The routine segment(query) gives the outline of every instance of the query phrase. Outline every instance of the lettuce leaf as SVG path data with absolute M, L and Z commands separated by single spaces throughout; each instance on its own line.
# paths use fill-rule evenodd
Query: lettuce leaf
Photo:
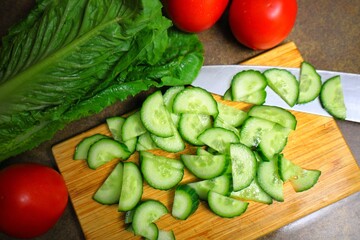
M 72 121 L 97 113 L 115 102 L 124 100 L 154 86 L 158 87 L 190 84 L 195 78 L 203 63 L 203 48 L 196 35 L 182 33 L 173 28 L 171 21 L 162 15 L 162 6 L 159 0 L 76 0 L 38 0 L 36 6 L 22 22 L 12 28 L 7 36 L 2 39 L 2 47 L 0 51 L 0 161 L 35 147 L 44 141 L 51 139 L 54 134 Z

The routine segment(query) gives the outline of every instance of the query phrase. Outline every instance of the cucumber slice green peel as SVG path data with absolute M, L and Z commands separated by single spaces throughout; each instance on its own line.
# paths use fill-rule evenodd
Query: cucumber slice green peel
M 190 87 L 192 88 L 187 88 L 179 92 L 176 96 L 173 102 L 173 112 L 178 114 L 185 113 L 192 113 L 210 115 L 214 117 L 218 116 L 218 110 L 217 103 L 213 96 L 209 92 L 204 89 L 197 87 Z
M 141 135 L 147 132 L 146 128 L 145 128 L 141 119 L 140 112 L 141 111 L 137 111 L 135 112 L 126 118 L 125 122 L 123 123 L 121 132 L 122 140 L 125 141 L 132 139 Z
M 166 208 L 164 204 L 156 200 L 146 200 L 139 205 L 135 210 L 133 217 L 132 224 L 133 229 L 135 234 L 145 237 L 147 239 L 152 239 L 156 240 L 159 234 L 159 230 L 157 226 L 154 222 L 159 219 L 163 216 L 168 213 L 168 209 Z
M 254 178 L 256 174 L 256 169 L 257 165 L 255 156 L 250 148 L 244 145 L 239 143 L 240 144 L 231 144 L 230 149 L 230 155 L 232 167 L 233 190 L 238 191 L 250 185 Z
M 210 191 L 208 195 L 208 200 L 209 208 L 216 214 L 222 217 L 227 218 L 232 218 L 238 216 L 239 216 L 245 212 L 247 208 L 249 203 L 248 202 L 244 202 L 240 200 L 225 196 L 222 195 L 213 191 Z
M 76 147 L 75 152 L 73 158 L 75 160 L 83 160 L 87 159 L 90 146 L 97 141 L 104 138 L 108 138 L 108 136 L 100 134 L 95 134 L 85 138 L 79 142 L 79 143 Z
M 115 166 L 115 167 L 103 183 L 98 189 L 92 198 L 96 201 L 102 204 L 108 205 L 118 203 L 121 191 L 123 176 L 123 166 L 122 161 Z
M 300 71 L 299 84 L 299 94 L 297 102 L 299 104 L 304 104 L 312 101 L 318 97 L 320 93 L 322 84 L 321 77 L 316 71 L 316 69 L 309 63 L 304 61 L 301 65 Z
M 236 74 L 232 79 L 230 89 L 225 98 L 229 98 L 231 93 L 231 100 L 236 101 L 241 101 L 245 102 L 259 105 L 265 103 L 266 93 L 265 89 L 267 85 L 266 77 L 265 79 L 264 75 L 260 72 L 255 70 L 245 70 Z
M 199 114 L 183 113 L 185 114 L 181 114 L 179 122 L 179 132 L 183 139 L 185 140 L 189 143 L 193 145 L 204 145 L 204 144 L 198 137 L 201 133 L 208 129 L 212 127 L 212 123 L 211 116 L 207 115 Z
M 225 174 L 218 177 L 211 179 L 205 180 L 189 183 L 187 185 L 194 189 L 198 195 L 201 200 L 207 200 L 208 193 L 210 190 L 216 192 L 225 196 L 229 195 L 232 189 L 232 178 L 230 174 Z
M 94 170 L 103 165 L 109 162 L 114 159 L 118 159 L 125 160 L 129 158 L 131 154 L 128 150 L 128 148 L 123 144 L 113 139 L 109 138 L 102 138 L 90 146 L 88 153 L 87 161 L 89 168 L 94 169 Z
M 210 147 L 214 149 L 220 153 L 227 153 L 229 150 L 231 142 L 232 143 L 236 143 L 240 142 L 238 137 L 235 133 L 230 130 L 218 127 L 214 127 L 206 130 L 201 134 L 200 134 L 198 138 L 205 144 Z
M 188 219 L 198 208 L 200 201 L 199 202 L 199 197 L 194 189 L 187 185 L 180 185 L 176 188 L 175 192 L 174 201 L 173 199 L 172 216 L 177 219 L 184 220 Z
M 321 171 L 317 170 L 304 169 L 287 159 L 282 155 L 281 155 L 279 159 L 279 170 L 280 176 L 284 182 L 289 180 L 293 187 L 296 192 L 301 192 L 307 190 L 311 188 L 317 183 L 319 178 L 321 174 Z
M 239 199 L 245 201 L 251 201 L 258 202 L 266 204 L 272 204 L 273 200 L 271 196 L 266 193 L 258 184 L 256 179 L 254 179 L 249 186 L 245 188 L 238 191 L 232 191 L 230 195 L 230 197 Z
M 284 201 L 283 186 L 283 182 L 280 176 L 279 177 L 278 162 L 278 158 L 276 157 L 267 162 L 264 161 L 259 163 L 257 171 L 257 181 L 260 187 L 269 195 L 274 199 L 277 201 L 282 202 Z
M 165 106 L 171 114 L 173 111 L 173 103 L 175 98 L 177 94 L 185 88 L 184 86 L 173 86 L 166 90 L 166 91 L 163 96 Z
M 274 68 L 265 71 L 264 74 L 267 80 L 267 82 L 271 89 L 275 92 L 291 107 L 293 107 L 296 103 L 298 98 L 299 92 L 299 83 L 294 75 L 287 70 L 283 69 L 278 69 Z
M 123 169 L 123 176 L 121 190 L 118 207 L 118 211 L 128 211 L 133 209 L 140 201 L 142 197 L 143 191 L 143 181 L 141 173 L 137 165 L 133 162 L 125 162 Z
M 297 121 L 295 116 L 289 111 L 285 109 L 275 106 L 262 105 L 260 106 L 254 106 L 249 110 L 248 115 L 252 117 L 255 117 L 263 119 L 280 124 L 281 126 L 294 130 L 296 129 Z
M 242 126 L 240 136 L 240 142 L 248 147 L 253 148 L 258 146 L 261 141 L 261 139 L 264 134 L 272 129 L 276 123 L 273 122 L 265 119 L 254 117 L 249 117 L 244 123 Z
M 346 118 L 346 107 L 344 101 L 343 89 L 342 88 L 341 80 L 340 76 L 336 76 L 329 79 L 323 83 L 322 88 L 320 94 L 320 100 L 323 107 L 329 114 L 338 119 L 342 119 L 342 120 Z
M 164 190 L 168 190 L 176 186 L 182 180 L 184 173 L 184 166 L 181 161 L 161 156 L 157 156 L 151 153 L 142 151 L 140 153 L 141 171 L 147 183 L 152 187 L 156 189 Z
M 132 153 L 135 151 L 137 142 L 137 137 L 135 137 L 126 141 L 123 141 L 122 138 L 122 130 L 123 124 L 124 124 L 126 119 L 122 117 L 117 116 L 115 117 L 111 117 L 106 119 L 106 121 L 108 128 L 112 135 L 113 139 L 122 143 L 126 145 L 130 153 Z
M 219 113 L 217 117 L 217 118 L 221 118 L 223 120 L 227 123 L 234 127 L 239 127 L 245 120 L 248 116 L 247 112 L 231 106 L 226 105 L 222 103 L 218 102 L 218 107 Z
M 184 164 L 191 173 L 197 177 L 201 179 L 209 179 L 217 177 L 221 175 L 226 171 L 229 164 L 229 159 L 227 156 L 223 155 L 194 155 L 182 154 L 180 157 Z
M 171 119 L 170 114 L 166 108 L 164 102 L 163 96 L 160 90 L 158 90 L 147 97 L 142 106 L 140 111 L 141 117 L 142 122 L 145 128 L 151 133 L 156 135 L 160 137 L 170 137 L 174 135 L 172 125 L 173 123 Z
M 287 143 L 288 137 L 291 131 L 291 129 L 283 127 L 279 124 L 275 124 L 273 128 L 262 135 L 261 140 L 258 146 L 258 148 L 263 156 L 265 161 L 273 158 L 277 155 L 281 153 L 285 147 Z

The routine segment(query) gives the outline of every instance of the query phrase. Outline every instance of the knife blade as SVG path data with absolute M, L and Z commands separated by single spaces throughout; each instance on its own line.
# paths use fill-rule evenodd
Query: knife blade
M 229 87 L 233 76 L 240 71 L 253 69 L 262 72 L 268 69 L 272 68 L 285 69 L 289 71 L 298 79 L 300 75 L 300 68 L 292 68 L 265 66 L 237 65 L 209 65 L 202 67 L 196 79 L 193 81 L 192 86 L 195 86 L 203 88 L 212 93 L 217 94 L 222 96 Z M 356 122 L 360 122 L 360 75 L 358 74 L 321 70 L 317 70 L 317 73 L 321 76 L 322 82 L 334 76 L 339 75 L 341 79 L 346 109 L 346 120 Z M 331 115 L 325 110 L 323 108 L 318 98 L 309 103 L 296 105 L 293 107 L 288 106 L 268 85 L 266 88 L 267 96 L 264 105 L 271 105 L 281 107 L 290 110 L 292 110 L 331 117 Z

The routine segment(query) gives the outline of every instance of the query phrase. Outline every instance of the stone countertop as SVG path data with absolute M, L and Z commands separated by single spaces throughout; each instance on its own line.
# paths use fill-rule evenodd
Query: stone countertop
M 298 14 L 295 26 L 285 42 L 292 41 L 296 44 L 304 59 L 312 64 L 318 69 L 356 73 L 360 73 L 360 0 L 346 0 L 342 1 L 330 0 L 298 0 Z M 263 239 L 358 239 L 360 235 L 360 191 L 348 197 L 281 228 L 261 238 Z M 229 29 L 225 14 L 213 28 L 199 34 L 199 38 L 203 42 L 205 50 L 205 64 L 235 64 L 261 53 L 261 51 L 254 51 L 244 47 L 236 42 Z M 111 107 L 94 116 L 77 121 L 69 125 L 63 130 L 57 133 L 53 139 L 42 144 L 36 148 L 7 161 L 3 165 L 11 163 L 24 161 L 30 159 L 51 166 L 55 167 L 55 163 L 51 153 L 51 147 L 55 144 L 65 140 L 75 135 L 104 122 L 106 117 L 116 114 L 124 114 L 128 109 L 133 109 L 139 105 L 140 97 L 133 100 L 124 102 Z M 55 226 L 48 233 L 36 239 L 66 239 L 71 240 L 84 239 L 81 229 L 71 205 L 69 203 L 66 211 Z M 1 0 L 0 5 L 0 36 L 5 34 L 8 27 L 19 19 L 23 17 L 32 6 L 34 1 L 28 0 Z M 355 158 L 360 166 L 360 123 L 337 121 L 339 126 Z M 0 239 L 12 239 L 0 232 Z

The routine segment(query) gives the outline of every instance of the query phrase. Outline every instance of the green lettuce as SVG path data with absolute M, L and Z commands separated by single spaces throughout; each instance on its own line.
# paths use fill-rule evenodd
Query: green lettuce
M 203 48 L 196 35 L 183 33 L 172 27 L 172 22 L 162 15 L 162 6 L 159 0 L 38 0 L 35 7 L 23 21 L 10 29 L 9 34 L 2 39 L 2 47 L 0 51 L 0 161 L 35 147 L 44 141 L 51 139 L 56 132 L 72 121 L 97 113 L 115 102 L 124 100 L 152 87 L 157 87 L 190 84 L 195 78 L 203 63 Z

